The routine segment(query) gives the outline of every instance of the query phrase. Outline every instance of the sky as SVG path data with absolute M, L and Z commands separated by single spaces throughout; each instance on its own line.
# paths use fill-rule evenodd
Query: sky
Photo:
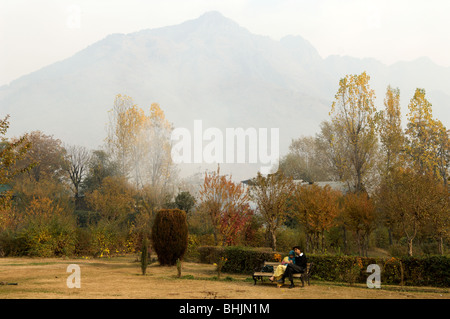
M 409 61 L 426 55 L 438 65 L 450 67 L 450 1 L 444 0 L 296 0 L 137 0 L 0 0 L 0 86 L 55 62 L 62 60 L 113 33 L 126 33 L 178 24 L 196 18 L 209 11 L 218 11 L 251 32 L 278 40 L 287 35 L 300 35 L 311 43 L 323 58 L 332 55 L 346 55 L 361 58 L 372 57 L 388 65 L 400 61 Z

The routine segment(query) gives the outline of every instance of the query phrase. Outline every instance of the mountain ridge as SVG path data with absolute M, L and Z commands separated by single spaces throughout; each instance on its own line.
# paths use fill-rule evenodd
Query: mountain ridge
M 131 96 L 137 104 L 145 109 L 155 102 L 160 104 L 168 119 L 177 127 L 190 127 L 195 119 L 203 119 L 206 125 L 217 127 L 279 127 L 284 152 L 292 138 L 318 133 L 320 121 L 328 119 L 328 112 L 340 79 L 347 74 L 367 72 L 377 93 L 377 106 L 381 107 L 387 85 L 400 88 L 404 115 L 406 106 L 415 87 L 424 87 L 430 94 L 430 99 L 439 117 L 443 122 L 449 118 L 450 94 L 450 68 L 440 67 L 428 58 L 397 62 L 391 65 L 386 65 L 373 58 L 361 59 L 336 55 L 322 58 L 311 44 L 299 35 L 288 35 L 277 41 L 262 35 L 256 35 L 214 10 L 177 25 L 142 30 L 126 34 L 111 34 L 69 57 L 19 78 L 0 88 L 0 113 L 11 114 L 11 134 L 15 136 L 38 129 L 70 143 L 96 148 L 102 144 L 106 132 L 107 112 L 112 106 L 115 95 L 120 93 Z

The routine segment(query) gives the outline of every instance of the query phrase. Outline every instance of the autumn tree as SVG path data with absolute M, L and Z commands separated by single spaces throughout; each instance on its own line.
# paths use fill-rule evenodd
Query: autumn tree
M 436 123 L 436 132 L 435 139 L 437 146 L 437 155 L 436 153 L 437 161 L 437 169 L 438 175 L 442 178 L 443 184 L 446 188 L 448 186 L 450 163 L 450 130 L 447 130 L 445 126 L 441 122 L 437 120 Z
M 373 230 L 375 225 L 375 206 L 373 200 L 369 198 L 367 193 L 363 192 L 357 193 L 350 193 L 345 194 L 344 198 L 342 211 L 343 217 L 342 219 L 345 224 L 346 229 L 349 229 L 355 236 L 358 247 L 359 255 L 367 257 L 368 243 L 370 234 Z
M 122 176 L 128 177 L 130 170 L 129 160 L 130 154 L 131 143 L 130 122 L 132 121 L 126 118 L 127 112 L 130 109 L 136 107 L 131 97 L 119 95 L 115 97 L 113 108 L 109 111 L 108 134 L 106 139 L 106 143 L 108 151 L 119 164 L 119 170 Z
M 346 174 L 342 176 L 349 181 L 357 192 L 364 190 L 367 186 L 369 174 L 374 166 L 376 157 L 375 153 L 377 149 L 376 124 L 376 109 L 374 105 L 375 94 L 369 85 L 370 77 L 364 72 L 359 75 L 348 75 L 339 81 L 339 88 L 332 105 L 330 114 L 332 123 L 334 128 L 334 132 L 331 145 L 342 149 L 337 149 L 337 152 L 342 152 L 342 162 L 337 164 Z
M 413 256 L 413 242 L 420 233 L 424 226 L 434 219 L 439 218 L 435 215 L 445 210 L 445 201 L 448 197 L 448 190 L 443 188 L 439 191 L 438 183 L 435 176 L 431 173 L 425 173 L 408 168 L 398 170 L 393 173 L 388 180 L 384 180 L 377 193 L 378 202 L 378 206 L 388 213 L 395 228 L 407 239 L 408 245 L 408 255 Z M 442 224 L 439 231 L 444 235 L 446 225 Z
M 146 119 L 143 110 L 138 107 L 129 96 L 123 96 L 119 94 L 116 96 L 112 110 L 110 110 L 110 119 L 108 125 L 107 147 L 109 152 L 119 164 L 120 173 L 127 178 L 132 178 L 138 186 L 141 181 L 141 167 L 140 165 L 144 150 L 143 142 L 141 133 L 145 125 Z
M 324 233 L 334 225 L 334 221 L 339 212 L 339 204 L 338 200 L 342 194 L 338 191 L 334 190 L 328 185 L 322 187 L 315 184 L 307 185 L 297 184 L 290 200 L 292 210 L 295 216 L 305 228 L 306 236 L 306 250 L 319 250 L 320 246 L 324 251 Z
M 409 110 L 407 127 L 406 131 L 407 139 L 407 143 L 405 149 L 411 164 L 418 172 L 433 171 L 434 161 L 436 152 L 432 143 L 432 128 L 433 124 L 432 113 L 432 105 L 426 98 L 425 90 L 417 88 L 408 106 Z
M 433 238 L 435 238 L 438 243 L 438 250 L 441 255 L 445 254 L 444 253 L 444 241 L 450 239 L 450 199 L 448 186 L 438 182 L 435 186 L 435 188 L 431 190 L 429 196 L 432 197 L 432 210 L 429 219 L 428 224 L 429 232 Z
M 145 185 L 149 185 L 155 189 L 162 190 L 172 182 L 176 174 L 171 157 L 171 142 L 170 137 L 172 129 L 172 125 L 166 119 L 163 111 L 157 103 L 153 103 L 150 108 L 150 114 L 146 115 L 144 110 L 139 107 L 133 102 L 132 98 L 127 96 L 117 95 L 114 104 L 113 108 L 110 112 L 110 119 L 108 127 L 108 136 L 106 140 L 109 152 L 119 164 L 121 174 L 135 183 L 137 188 L 141 188 Z
M 397 168 L 402 165 L 402 153 L 404 149 L 405 138 L 401 124 L 400 93 L 399 89 L 395 89 L 388 85 L 384 102 L 384 109 L 378 113 L 378 129 L 381 145 L 381 152 L 383 156 L 383 159 L 380 166 L 382 175 L 388 174 L 392 170 Z
M 0 120 L 0 231 L 4 230 L 11 223 L 14 218 L 11 203 L 12 190 L 11 183 L 16 176 L 25 172 L 32 168 L 32 163 L 21 166 L 17 164 L 24 158 L 31 147 L 31 144 L 25 136 L 22 137 L 13 141 L 9 141 L 5 136 L 9 126 L 9 115 Z
M 222 235 L 222 240 L 223 244 L 228 245 L 236 243 L 237 237 L 244 228 L 251 217 L 253 213 L 249 205 L 249 195 L 241 184 L 234 183 L 231 179 L 232 176 L 220 175 L 220 167 L 217 170 L 210 173 L 206 172 L 203 184 L 199 192 L 199 209 L 204 210 L 208 215 L 213 226 L 215 244 L 218 245 L 218 234 Z
M 59 182 L 64 178 L 64 162 L 65 150 L 60 140 L 55 138 L 51 135 L 47 135 L 40 131 L 36 131 L 26 134 L 18 140 L 23 138 L 30 142 L 31 147 L 24 157 L 20 161 L 20 165 L 33 167 L 28 171 L 28 176 L 35 181 L 39 182 L 43 179 L 52 179 Z
M 148 120 L 148 125 L 145 132 L 147 140 L 150 142 L 148 146 L 146 160 L 148 164 L 146 171 L 148 175 L 149 184 L 154 186 L 165 187 L 171 183 L 177 175 L 172 161 L 171 152 L 171 133 L 173 128 L 166 118 L 164 113 L 159 104 L 153 103 L 150 108 L 150 114 Z
M 71 197 L 68 180 L 65 170 L 65 156 L 66 152 L 60 140 L 39 131 L 35 131 L 22 136 L 29 141 L 31 146 L 28 152 L 16 164 L 23 167 L 31 167 L 26 174 L 17 175 L 12 182 L 17 200 L 15 201 L 15 205 L 18 210 L 23 212 L 34 199 L 45 200 L 51 200 L 53 204 L 59 206 L 67 212 L 72 210 Z
M 21 160 L 25 157 L 30 150 L 32 145 L 27 136 L 25 135 L 18 139 L 8 140 L 5 135 L 9 127 L 9 115 L 0 120 L 0 185 L 9 185 L 14 177 L 31 169 L 34 163 L 31 162 L 26 165 L 18 165 Z
M 126 218 L 126 216 L 134 211 L 135 203 L 133 196 L 134 194 L 133 189 L 125 178 L 120 176 L 118 177 L 107 177 L 103 180 L 100 188 L 93 191 L 93 192 L 86 194 L 86 199 L 92 210 L 98 212 L 103 220 L 111 222 L 122 221 Z
M 257 209 L 263 220 L 271 239 L 271 248 L 275 251 L 277 248 L 277 231 L 285 221 L 288 207 L 288 199 L 291 195 L 294 189 L 294 185 L 291 178 L 286 177 L 281 173 L 279 172 L 265 176 L 258 172 L 257 177 L 251 180 L 249 185 L 250 195 L 253 202 L 255 202 Z
M 446 168 L 448 168 L 448 162 L 449 152 L 447 144 L 448 142 L 448 135 L 447 131 L 440 121 L 433 118 L 432 109 L 432 104 L 427 100 L 425 90 L 417 88 L 408 106 L 409 110 L 406 132 L 406 143 L 405 150 L 406 158 L 411 166 L 417 171 L 421 173 L 431 173 L 438 177 L 442 173 L 447 176 Z

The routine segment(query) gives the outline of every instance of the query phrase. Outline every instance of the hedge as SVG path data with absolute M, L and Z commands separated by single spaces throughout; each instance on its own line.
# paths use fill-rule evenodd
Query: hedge
M 423 286 L 450 287 L 450 258 L 446 256 L 412 257 L 396 258 L 380 258 L 349 256 L 311 255 L 307 254 L 308 260 L 314 264 L 312 271 L 312 279 L 327 281 L 332 281 L 356 283 L 365 283 L 370 273 L 365 272 L 370 264 L 377 264 L 381 270 L 381 284 L 402 284 L 406 286 Z M 204 246 L 198 248 L 199 254 L 199 261 L 203 263 L 214 263 L 222 257 L 228 260 L 221 271 L 228 273 L 252 274 L 256 269 L 261 268 L 264 261 L 275 261 L 275 252 L 268 250 L 257 250 L 246 247 L 224 247 Z M 280 253 L 283 258 L 286 253 Z
M 251 274 L 265 262 L 263 261 L 275 261 L 274 252 L 270 251 L 260 251 L 246 247 L 231 246 L 226 247 L 203 246 L 198 248 L 200 263 L 215 263 L 222 257 L 226 258 L 227 260 L 221 271 L 228 273 L 236 273 Z

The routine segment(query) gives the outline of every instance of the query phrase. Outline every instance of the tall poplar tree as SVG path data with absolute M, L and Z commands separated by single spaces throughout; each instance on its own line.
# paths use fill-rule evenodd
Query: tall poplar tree
M 359 75 L 348 75 L 340 80 L 338 92 L 335 96 L 335 100 L 332 104 L 331 113 L 331 121 L 334 127 L 334 131 L 342 134 L 339 138 L 335 137 L 332 143 L 333 146 L 343 148 L 343 162 L 338 164 L 346 172 L 343 176 L 352 186 L 357 193 L 365 190 L 368 176 L 375 163 L 375 155 L 377 148 L 376 125 L 376 109 L 374 105 L 375 93 L 370 87 L 369 83 L 370 77 L 364 72 Z

